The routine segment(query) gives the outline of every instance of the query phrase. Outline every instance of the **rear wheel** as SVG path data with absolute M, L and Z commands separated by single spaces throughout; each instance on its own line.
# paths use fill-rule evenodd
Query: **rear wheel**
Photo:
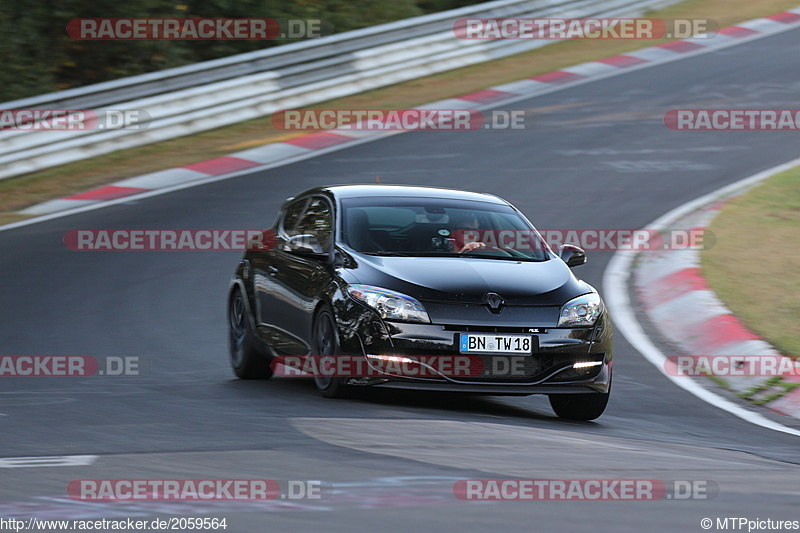
M 265 379 L 272 376 L 272 370 L 268 360 L 257 348 L 257 341 L 251 327 L 244 298 L 241 290 L 237 287 L 232 294 L 229 303 L 229 349 L 231 366 L 236 376 L 243 379 Z
M 557 415 L 561 418 L 586 421 L 595 419 L 602 415 L 610 397 L 610 393 L 557 394 L 554 394 L 549 396 L 551 406 Z
M 318 369 L 336 368 L 336 364 L 327 364 L 328 359 L 334 359 L 338 351 L 338 336 L 333 315 L 327 307 L 323 307 L 316 315 L 312 328 L 312 356 L 319 356 Z M 345 385 L 345 378 L 330 376 L 323 376 L 319 375 L 314 377 L 315 386 L 321 394 L 328 398 L 344 398 L 350 396 L 352 388 Z

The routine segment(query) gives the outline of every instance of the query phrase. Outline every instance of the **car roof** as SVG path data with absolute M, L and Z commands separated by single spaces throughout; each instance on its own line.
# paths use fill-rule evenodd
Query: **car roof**
M 310 189 L 296 196 L 299 197 L 314 194 L 327 193 L 337 199 L 350 198 L 377 197 L 407 197 L 453 199 L 478 201 L 499 204 L 509 204 L 505 200 L 494 195 L 460 190 L 434 187 L 382 184 L 359 184 L 355 185 L 334 185 Z

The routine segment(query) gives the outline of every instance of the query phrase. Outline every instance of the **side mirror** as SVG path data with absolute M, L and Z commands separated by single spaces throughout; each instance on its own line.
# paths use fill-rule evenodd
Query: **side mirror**
M 285 250 L 291 253 L 302 255 L 317 255 L 319 256 L 326 255 L 316 236 L 309 234 L 303 234 L 290 237 L 285 246 Z
M 342 268 L 344 265 L 344 256 L 340 250 L 334 247 L 333 251 L 329 258 L 329 263 L 331 267 L 335 269 Z
M 565 244 L 560 247 L 560 257 L 570 268 L 582 265 L 587 262 L 587 257 L 585 251 L 581 248 L 577 246 L 569 244 Z

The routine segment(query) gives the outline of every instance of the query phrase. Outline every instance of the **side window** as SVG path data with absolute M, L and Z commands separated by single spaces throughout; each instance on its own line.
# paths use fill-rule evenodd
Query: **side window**
M 321 198 L 312 198 L 306 208 L 305 212 L 296 227 L 289 235 L 306 234 L 310 234 L 315 236 L 324 249 L 331 243 L 332 237 L 332 214 L 328 202 Z
M 288 236 L 297 235 L 293 230 L 297 223 L 299 217 L 302 213 L 307 201 L 308 200 L 304 198 L 289 205 L 286 210 L 282 221 L 281 222 L 281 228 Z

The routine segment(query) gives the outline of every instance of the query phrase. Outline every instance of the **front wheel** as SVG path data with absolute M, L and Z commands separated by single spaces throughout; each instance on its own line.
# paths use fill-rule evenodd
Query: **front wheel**
M 554 394 L 549 396 L 549 400 L 552 408 L 559 417 L 565 419 L 586 421 L 593 420 L 602 415 L 606 407 L 610 397 L 610 392 L 608 393 L 559 394 Z
M 228 312 L 229 320 L 229 349 L 231 366 L 236 376 L 242 379 L 266 379 L 272 376 L 272 371 L 268 359 L 257 349 L 255 336 L 252 330 L 244 298 L 241 290 L 237 287 L 231 295 Z
M 324 307 L 317 313 L 312 328 L 312 356 L 319 356 L 319 368 L 336 368 L 335 362 L 331 365 L 325 364 L 326 359 L 335 358 L 338 351 L 338 336 L 333 315 L 328 308 Z M 330 376 L 316 375 L 314 379 L 316 389 L 326 398 L 345 398 L 350 396 L 352 389 L 345 384 L 345 378 Z

